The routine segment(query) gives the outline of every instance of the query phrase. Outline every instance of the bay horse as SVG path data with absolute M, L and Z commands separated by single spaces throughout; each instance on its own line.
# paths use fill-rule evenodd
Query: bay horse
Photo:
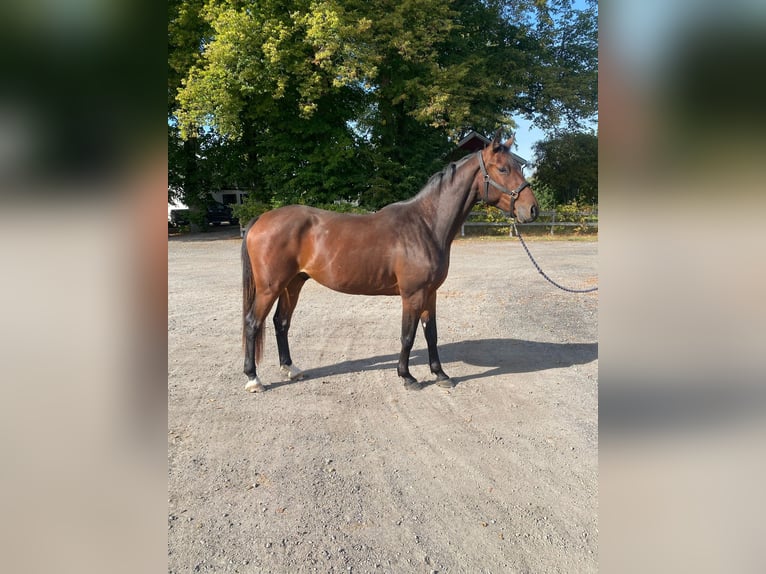
M 265 213 L 247 225 L 242 244 L 244 373 L 249 377 L 244 389 L 253 393 L 266 390 L 257 375 L 256 366 L 261 360 L 266 319 L 275 302 L 277 307 L 273 318 L 281 370 L 290 379 L 301 379 L 304 373 L 293 364 L 288 343 L 288 332 L 301 289 L 310 277 L 330 289 L 349 294 L 376 295 L 400 295 L 402 302 L 401 349 L 396 371 L 408 390 L 422 387 L 409 371 L 409 359 L 419 320 L 422 324 L 428 349 L 429 365 L 438 386 L 448 388 L 455 385 L 442 368 L 437 349 L 436 292 L 447 277 L 452 241 L 474 205 L 481 200 L 504 211 L 522 223 L 534 221 L 539 209 L 536 199 L 521 171 L 521 166 L 510 153 L 513 138 L 502 144 L 498 133 L 487 147 L 447 166 L 443 171 L 433 175 L 419 193 L 411 199 L 391 204 L 372 214 L 342 214 L 299 205 L 286 206 Z

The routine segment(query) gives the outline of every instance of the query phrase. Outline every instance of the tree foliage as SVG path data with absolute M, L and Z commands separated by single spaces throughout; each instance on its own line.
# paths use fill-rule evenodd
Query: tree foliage
M 316 204 L 340 198 L 355 199 L 372 208 L 413 195 L 441 164 L 458 139 L 473 128 L 488 134 L 499 126 L 512 130 L 515 116 L 526 116 L 542 127 L 575 126 L 596 113 L 597 55 L 595 2 L 585 11 L 572 10 L 571 1 L 513 0 L 438 0 L 171 0 L 169 22 L 169 110 L 172 143 L 176 148 L 181 176 L 194 162 L 205 177 L 192 177 L 195 167 L 181 179 L 206 185 L 216 172 L 256 191 L 259 201 Z M 212 146 L 218 146 L 233 158 L 224 166 L 209 168 Z
M 540 188 L 548 190 L 553 197 L 554 203 L 563 204 L 575 201 L 588 204 L 598 203 L 598 139 L 596 135 L 582 132 L 566 132 L 551 137 L 535 144 L 535 153 L 537 158 L 535 176 L 535 184 L 539 184 Z

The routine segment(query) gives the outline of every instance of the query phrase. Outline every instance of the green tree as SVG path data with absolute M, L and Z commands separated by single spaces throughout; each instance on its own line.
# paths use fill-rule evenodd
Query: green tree
M 569 203 L 575 200 L 582 203 L 594 204 L 598 203 L 598 139 L 596 135 L 582 132 L 568 132 L 559 134 L 537 143 L 534 147 L 537 160 L 534 178 L 536 183 L 551 193 L 556 203 L 561 204 Z
M 203 38 L 209 37 L 209 29 L 202 15 L 205 0 L 169 0 L 168 7 L 168 202 L 178 200 L 201 212 L 203 203 L 199 198 L 204 194 L 204 166 L 199 157 L 200 144 L 197 137 L 199 130 L 197 126 L 187 128 L 185 137 L 182 138 L 175 115 L 178 108 L 176 96 L 185 78 L 201 57 L 199 46 Z
M 537 16 L 536 22 L 532 24 L 532 51 L 535 63 L 529 71 L 529 80 L 523 86 L 524 92 L 519 96 L 518 107 L 520 113 L 548 132 L 566 131 L 582 131 L 598 111 L 598 3 L 594 0 L 589 0 L 585 9 L 577 11 L 567 0 L 541 1 L 534 0 Z
M 596 109 L 596 3 L 584 11 L 572 10 L 570 0 L 496 0 L 477 2 L 470 0 L 274 0 L 175 0 L 179 7 L 172 36 L 180 39 L 170 46 L 173 58 L 175 96 L 170 113 L 180 139 L 199 139 L 201 125 L 217 136 L 216 143 L 236 150 L 248 177 L 241 177 L 266 203 L 325 203 L 337 198 L 358 199 L 371 208 L 413 195 L 441 164 L 458 139 L 472 128 L 490 134 L 498 125 L 513 129 L 513 115 L 525 115 L 546 128 L 592 116 Z M 198 144 L 193 157 L 200 159 L 202 144 Z

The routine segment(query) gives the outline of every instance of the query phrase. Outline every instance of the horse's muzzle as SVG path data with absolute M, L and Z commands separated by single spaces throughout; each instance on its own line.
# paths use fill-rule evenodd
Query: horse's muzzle
M 516 207 L 516 219 L 518 223 L 529 223 L 533 221 L 538 217 L 539 213 L 539 207 L 535 204 L 531 205 L 529 208 L 525 208 L 517 204 Z

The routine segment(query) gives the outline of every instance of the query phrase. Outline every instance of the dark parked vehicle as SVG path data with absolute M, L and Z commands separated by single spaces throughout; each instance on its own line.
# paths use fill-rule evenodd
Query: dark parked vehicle
M 205 219 L 207 224 L 218 225 L 224 222 L 231 224 L 237 224 L 238 220 L 233 215 L 230 206 L 215 202 L 208 205 L 206 210 Z M 178 227 L 184 225 L 189 225 L 190 221 L 189 215 L 190 209 L 175 209 L 170 211 L 170 222 L 173 226 Z
M 230 224 L 235 224 L 239 221 L 233 216 L 231 208 L 227 205 L 226 205 L 217 202 L 208 206 L 206 214 L 206 220 L 209 224 L 218 225 L 223 222 L 227 222 Z
M 189 209 L 174 209 L 170 211 L 170 224 L 175 227 L 179 227 L 183 225 L 189 225 Z

